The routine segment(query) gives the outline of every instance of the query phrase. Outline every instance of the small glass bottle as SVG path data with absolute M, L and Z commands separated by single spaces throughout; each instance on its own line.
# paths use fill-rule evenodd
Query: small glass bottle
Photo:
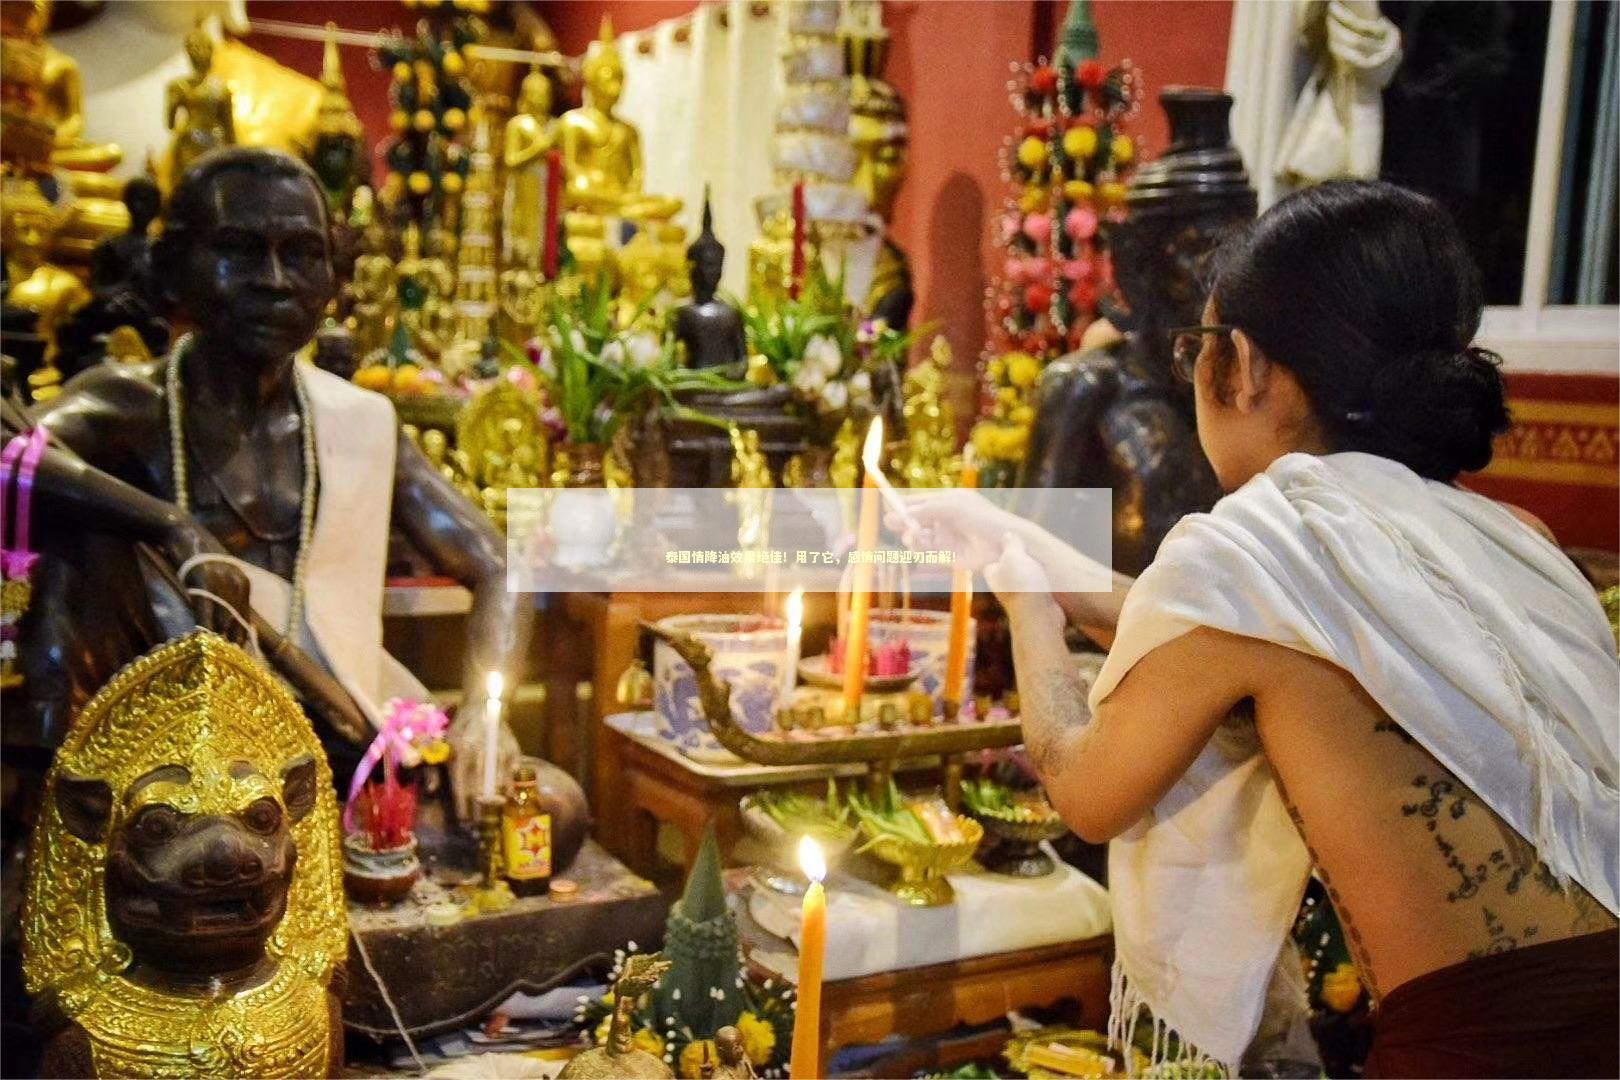
M 505 874 L 512 889 L 518 895 L 539 895 L 548 892 L 553 864 L 552 817 L 539 792 L 537 772 L 533 765 L 524 764 L 515 769 L 502 820 L 502 840 Z

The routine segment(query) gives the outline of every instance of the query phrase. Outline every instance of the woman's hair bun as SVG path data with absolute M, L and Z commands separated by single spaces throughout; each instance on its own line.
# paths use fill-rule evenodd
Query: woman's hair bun
M 1484 306 L 1477 268 L 1453 221 L 1442 207 L 1426 196 L 1380 181 L 1342 181 L 1315 186 L 1286 197 L 1217 254 L 1213 293 L 1219 321 L 1241 327 L 1275 361 L 1296 376 L 1333 450 L 1367 452 L 1398 461 L 1427 478 L 1446 482 L 1490 463 L 1495 438 L 1509 425 L 1500 356 L 1472 344 Z

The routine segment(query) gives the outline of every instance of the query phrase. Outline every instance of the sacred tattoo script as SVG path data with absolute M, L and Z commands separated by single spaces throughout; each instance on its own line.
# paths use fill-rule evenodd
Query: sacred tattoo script
M 1086 700 L 1086 687 L 1077 672 L 1063 669 L 1044 669 L 1021 681 L 1020 693 L 1023 703 L 1023 725 L 1026 746 L 1037 769 L 1043 777 L 1052 777 L 1062 772 L 1072 759 L 1091 716 Z

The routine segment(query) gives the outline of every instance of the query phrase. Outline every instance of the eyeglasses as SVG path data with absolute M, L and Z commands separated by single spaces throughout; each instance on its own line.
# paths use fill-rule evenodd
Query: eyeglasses
M 1192 384 L 1197 360 L 1203 351 L 1206 334 L 1229 334 L 1239 328 L 1229 324 L 1209 324 L 1175 328 L 1169 332 L 1172 348 L 1172 370 L 1177 379 Z

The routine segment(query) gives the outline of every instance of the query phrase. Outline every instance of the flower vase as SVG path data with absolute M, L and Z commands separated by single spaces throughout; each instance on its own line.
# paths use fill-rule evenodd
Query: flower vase
M 403 845 L 381 850 L 375 849 L 364 832 L 355 832 L 344 837 L 344 884 L 347 895 L 356 902 L 374 907 L 390 907 L 404 900 L 421 874 L 422 867 L 417 855 L 417 840 L 413 835 Z

